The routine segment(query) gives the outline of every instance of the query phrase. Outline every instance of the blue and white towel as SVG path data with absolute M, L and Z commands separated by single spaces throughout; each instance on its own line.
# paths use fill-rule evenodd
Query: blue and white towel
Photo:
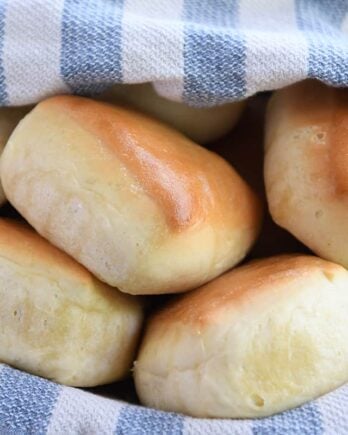
M 0 435 L 7 435 L 78 435 L 222 435 L 320 435 L 324 434 L 347 435 L 348 431 L 348 386 L 343 387 L 330 394 L 296 409 L 269 418 L 250 420 L 196 419 L 177 414 L 158 411 L 102 397 L 74 388 L 60 386 L 52 382 L 0 365 Z
M 348 86 L 348 0 L 0 0 L 0 105 L 21 105 L 35 102 L 57 93 L 94 94 L 115 83 L 152 82 L 158 93 L 171 99 L 204 106 L 242 99 L 261 91 L 279 88 L 308 77 L 314 77 L 336 86 Z M 290 434 L 313 435 L 322 433 L 341 435 L 348 434 L 348 386 L 294 410 L 269 418 L 257 420 L 202 420 L 152 410 L 101 397 L 76 389 L 62 386 L 0 365 L 0 434 L 152 434 L 190 434 L 277 435 Z
M 272 90 L 309 77 L 314 77 L 336 86 L 348 86 L 348 0 L 0 0 L 0 105 L 19 105 L 32 103 L 55 93 L 78 92 L 88 94 L 97 92 L 114 83 L 152 82 L 160 94 L 174 100 L 182 100 L 194 105 L 212 105 L 245 98 L 259 91 Z

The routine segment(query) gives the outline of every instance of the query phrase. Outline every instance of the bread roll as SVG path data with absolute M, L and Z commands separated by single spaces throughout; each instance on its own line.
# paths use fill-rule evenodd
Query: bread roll
M 41 103 L 29 114 L 12 135 L 1 161 L 2 180 L 6 194 L 10 201 L 39 233 L 83 264 L 100 279 L 130 294 L 150 294 L 178 292 L 190 289 L 210 280 L 239 262 L 246 254 L 257 235 L 260 222 L 260 209 L 259 202 L 246 184 L 224 160 L 213 153 L 196 145 L 177 132 L 142 114 L 80 97 L 64 96 L 49 99 Z
M 137 392 L 144 405 L 168 411 L 180 412 L 196 417 L 244 418 L 266 416 L 295 407 L 332 390 L 348 381 L 348 272 L 342 267 L 315 257 L 297 255 L 273 257 L 253 262 L 224 275 L 201 288 L 179 298 L 151 318 L 135 366 L 134 374 Z
M 269 105 L 266 132 L 266 151 L 264 171 L 269 208 L 273 218 L 279 225 L 288 230 L 318 255 L 348 267 L 348 142 L 347 138 L 348 114 L 348 90 L 330 88 L 316 81 L 306 81 L 277 92 L 273 96 Z
M 191 107 L 183 103 L 172 101 L 158 95 L 150 83 L 142 83 L 144 84 L 120 85 L 115 85 L 98 98 L 115 104 L 125 103 L 172 126 L 186 135 L 199 144 L 205 144 L 218 139 L 223 136 L 232 129 L 239 119 L 242 112 L 245 106 L 245 101 L 236 102 L 208 108 L 201 108 Z
M 64 384 L 76 386 L 93 386 L 117 380 L 125 376 L 129 371 L 142 322 L 142 310 L 139 302 L 133 297 L 125 295 L 94 278 L 87 270 L 24 225 L 0 219 L 0 360 L 15 367 L 53 380 Z
M 0 156 L 4 148 L 10 135 L 18 123 L 25 115 L 31 108 L 33 106 L 26 106 L 22 107 L 1 107 L 0 110 Z M 4 192 L 0 181 L 0 205 L 2 205 L 6 200 Z

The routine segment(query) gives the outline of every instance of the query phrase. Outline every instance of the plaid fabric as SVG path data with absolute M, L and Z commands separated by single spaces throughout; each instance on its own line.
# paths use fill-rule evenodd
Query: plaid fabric
M 312 76 L 335 86 L 348 86 L 348 1 L 341 0 L 48 0 L 0 0 L 0 105 L 19 105 L 31 103 L 57 93 L 94 94 L 115 83 L 152 82 L 158 93 L 171 99 L 201 106 L 213 105 L 244 98 L 259 91 L 275 89 Z M 60 386 L 52 382 L 0 365 L 0 434 L 188 434 L 278 435 L 289 434 L 348 434 L 348 385 L 301 407 L 270 418 L 251 420 L 203 420 L 153 410 L 102 397 L 77 389 Z

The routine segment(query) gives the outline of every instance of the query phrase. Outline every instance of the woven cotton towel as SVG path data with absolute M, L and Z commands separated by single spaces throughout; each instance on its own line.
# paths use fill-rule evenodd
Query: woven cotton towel
M 259 91 L 275 89 L 308 77 L 315 77 L 330 84 L 348 86 L 348 0 L 342 0 L 0 0 L 0 105 L 18 105 L 32 103 L 55 93 L 76 92 L 86 94 L 98 92 L 113 83 L 153 82 L 157 91 L 162 95 L 175 100 L 182 100 L 194 105 L 213 105 L 244 98 Z
M 198 435 L 205 434 L 218 435 L 222 434 L 239 435 L 315 435 L 324 434 L 346 435 L 348 431 L 348 419 L 346 403 L 348 402 L 348 385 L 319 399 L 294 410 L 264 419 L 250 420 L 216 420 L 195 419 L 172 413 L 167 413 L 125 403 L 120 401 L 108 399 L 69 387 L 63 387 L 40 378 L 23 373 L 5 366 L 0 366 L 0 434 L 60 434 L 64 435 L 77 434 L 158 435 Z
M 317 400 L 298 408 L 269 418 L 250 420 L 195 419 L 176 414 L 158 411 L 105 398 L 73 388 L 60 386 L 52 382 L 0 365 L 0 435 L 44 434 L 57 435 L 168 435 L 296 435 L 320 435 L 325 434 L 348 435 L 348 386 L 343 387 Z

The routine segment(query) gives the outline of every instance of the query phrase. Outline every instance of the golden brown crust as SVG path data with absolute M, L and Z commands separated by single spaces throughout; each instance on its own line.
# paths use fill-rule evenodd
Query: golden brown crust
M 148 195 L 156 201 L 164 212 L 168 222 L 173 230 L 181 230 L 204 220 L 224 221 L 230 215 L 235 220 L 235 204 L 238 203 L 240 220 L 242 223 L 245 216 L 253 215 L 256 223 L 260 218 L 260 208 L 252 192 L 239 176 L 225 161 L 215 154 L 198 146 L 174 130 L 140 113 L 127 109 L 78 97 L 58 96 L 49 99 L 39 105 L 41 109 L 62 110 L 100 140 L 100 145 L 116 155 L 144 188 Z M 231 192 L 235 193 L 233 198 Z
M 281 115 L 289 126 L 289 130 L 310 127 L 315 127 L 316 133 L 311 140 L 311 146 L 308 146 L 308 153 L 315 171 L 314 178 L 320 178 L 327 177 L 329 183 L 334 180 L 332 188 L 327 190 L 334 195 L 348 194 L 348 91 L 344 89 L 339 89 L 328 87 L 318 81 L 308 80 L 278 92 L 274 97 L 274 101 L 282 111 L 282 115 L 273 114 L 273 118 Z M 272 127 L 268 122 L 271 132 L 268 143 L 272 142 Z M 272 101 L 269 108 L 269 114 L 272 110 Z M 274 125 L 281 124 L 274 121 Z
M 60 96 L 41 102 L 15 130 L 1 160 L 2 177 L 5 191 L 10 201 L 35 229 L 56 246 L 68 253 L 101 280 L 130 294 L 150 294 L 179 292 L 195 288 L 226 271 L 244 258 L 258 234 L 261 213 L 259 201 L 248 186 L 223 159 L 198 146 L 169 128 L 136 112 L 77 97 Z
M 313 256 L 299 255 L 282 255 L 254 261 L 225 274 L 198 289 L 179 297 L 153 316 L 149 326 L 155 330 L 162 324 L 175 322 L 188 323 L 202 326 L 207 323 L 214 323 L 218 317 L 218 312 L 228 309 L 240 308 L 245 304 L 255 303 L 255 299 L 263 292 L 271 293 L 279 291 L 277 284 L 286 280 L 292 281 L 316 271 L 323 271 L 330 280 L 334 273 L 340 270 L 344 270 L 342 267 Z
M 234 126 L 237 122 L 246 104 L 246 100 L 207 108 L 203 108 L 191 107 L 182 102 L 175 102 L 163 97 L 158 94 L 151 83 L 142 83 L 138 84 L 121 84 L 115 85 L 108 89 L 97 97 L 100 101 L 104 101 L 119 105 L 123 104 L 147 114 L 171 126 L 184 134 L 198 144 L 203 144 L 212 143 L 227 134 Z
M 333 172 L 335 173 L 336 189 L 338 194 L 348 194 L 348 95 L 347 91 L 337 91 L 336 89 L 335 94 L 336 98 L 329 131 L 330 157 Z
M 62 274 L 76 277 L 79 281 L 89 281 L 93 278 L 90 272 L 74 260 L 69 256 L 52 245 L 28 226 L 22 223 L 2 218 L 0 220 L 0 256 L 8 258 L 16 262 L 19 261 L 23 264 L 31 265 L 35 265 L 39 257 L 41 263 L 47 263 L 48 270 L 53 267 L 60 269 Z

